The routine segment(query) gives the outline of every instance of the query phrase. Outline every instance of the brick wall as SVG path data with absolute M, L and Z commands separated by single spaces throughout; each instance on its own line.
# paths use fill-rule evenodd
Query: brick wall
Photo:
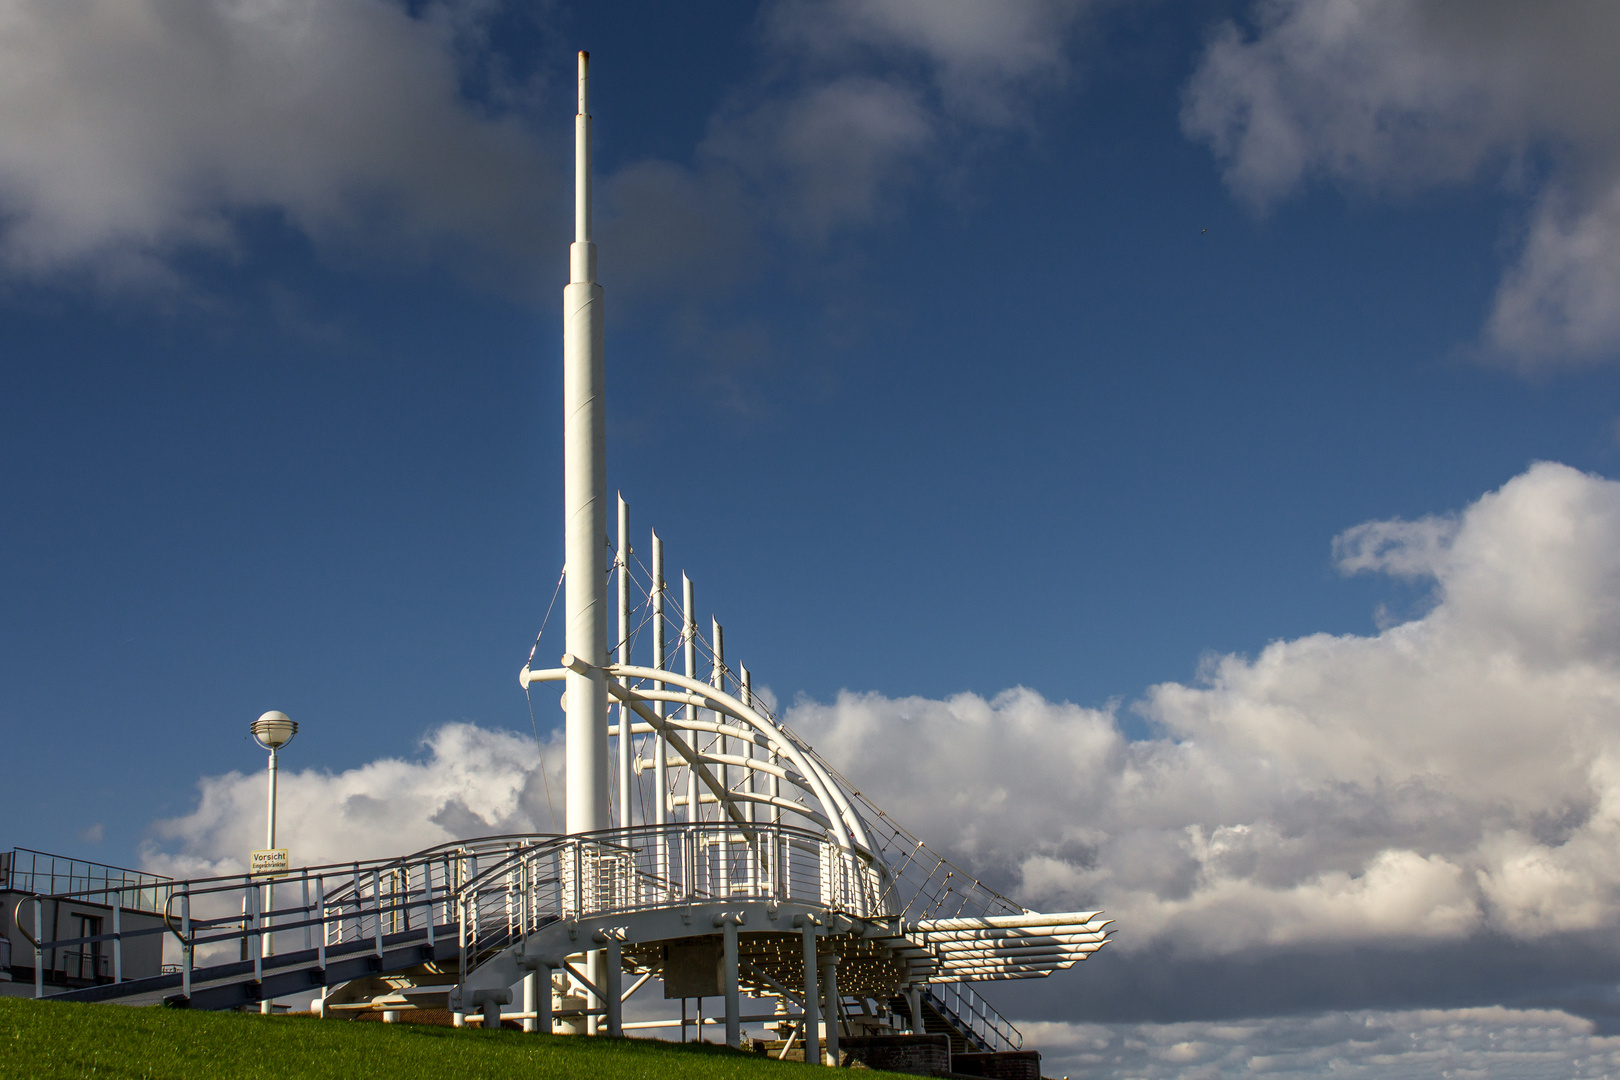
M 954 1056 L 951 1067 L 956 1074 L 984 1077 L 994 1080 L 1040 1080 L 1040 1052 L 1033 1050 L 994 1053 L 960 1054 Z
M 840 1039 L 841 1056 L 859 1061 L 873 1069 L 929 1076 L 947 1073 L 953 1068 L 948 1035 L 895 1034 L 891 1035 L 848 1037 Z

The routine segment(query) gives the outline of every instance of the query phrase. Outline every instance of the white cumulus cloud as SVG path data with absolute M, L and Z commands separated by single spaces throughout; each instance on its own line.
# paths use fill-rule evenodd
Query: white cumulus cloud
M 1601 0 L 1538 5 L 1501 0 L 1261 0 L 1252 7 L 1252 31 L 1227 21 L 1215 32 L 1187 89 L 1183 123 L 1189 134 L 1212 145 L 1234 190 L 1259 206 L 1275 202 L 1311 178 L 1335 179 L 1363 189 L 1399 193 L 1493 176 L 1534 195 L 1527 237 L 1500 285 L 1484 334 L 1491 351 L 1524 368 L 1612 359 L 1620 349 L 1620 210 L 1620 114 L 1611 106 L 1620 90 L 1620 8 Z
M 1185 1080 L 1264 1075 L 1282 1080 L 1328 1076 L 1370 1080 L 1412 1080 L 1435 1077 L 1512 1077 L 1516 1080 L 1559 1080 L 1612 1077 L 1620 1060 L 1620 1039 L 1596 1033 L 1591 1022 L 1557 1010 L 1490 1008 L 1336 1012 L 1306 1017 L 1282 1017 L 1240 1021 L 1145 1024 L 1093 1024 L 1051 1021 L 1022 1023 L 1027 1046 L 1041 1050 L 1043 1075 L 1073 1075 L 1104 1080 Z
M 0 269 L 29 279 L 76 271 L 116 283 L 168 278 L 171 257 L 185 250 L 234 251 L 241 214 L 271 213 L 322 244 L 379 243 L 396 256 L 454 255 L 469 245 L 521 259 L 541 226 L 535 210 L 556 185 L 530 134 L 514 115 L 474 107 L 462 96 L 462 47 L 478 4 L 429 4 L 417 18 L 393 0 L 0 0 Z
M 1620 483 L 1541 463 L 1449 519 L 1371 523 L 1346 532 L 1337 545 L 1344 569 L 1431 577 L 1435 596 L 1425 616 L 1371 636 L 1321 634 L 1269 644 L 1255 657 L 1227 656 L 1208 664 L 1201 683 L 1153 686 L 1136 706 L 1161 734 L 1148 740 L 1128 741 L 1111 712 L 1049 701 L 1029 688 L 935 700 L 846 693 L 833 703 L 799 702 L 788 720 L 888 810 L 1033 907 L 1107 909 L 1120 920 L 1119 949 L 1165 948 L 1191 957 L 1364 942 L 1420 945 L 1491 933 L 1528 940 L 1620 924 Z
M 554 832 L 552 810 L 562 813 L 564 759 L 560 731 L 541 749 L 530 736 L 451 722 L 426 735 L 420 760 L 385 758 L 336 774 L 311 769 L 280 772 L 278 783 L 277 841 L 302 866 L 405 854 L 454 839 L 519 832 Z M 265 775 L 233 773 L 200 780 L 198 805 L 190 814 L 157 822 L 142 861 L 146 869 L 178 877 L 239 873 L 246 868 L 248 852 L 262 847 L 265 837 Z

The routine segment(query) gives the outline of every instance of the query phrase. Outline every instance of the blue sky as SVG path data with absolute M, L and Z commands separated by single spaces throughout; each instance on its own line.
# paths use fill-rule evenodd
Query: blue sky
M 384 757 L 423 758 L 423 738 L 453 722 L 526 733 L 532 721 L 516 679 L 561 568 L 559 361 L 573 50 L 592 50 L 609 368 L 609 476 L 727 628 L 728 646 L 785 703 L 832 709 L 841 692 L 937 702 L 1027 687 L 1046 701 L 1107 713 L 1127 740 L 1189 740 L 1151 689 L 1316 633 L 1367 637 L 1445 608 L 1449 569 L 1348 565 L 1333 540 L 1361 523 L 1460 513 L 1544 460 L 1599 478 L 1619 473 L 1620 125 L 1581 105 L 1614 86 L 1599 57 L 1620 29 L 1601 5 L 1572 4 L 1555 19 L 1436 3 L 1011 4 L 995 19 L 971 3 L 560 4 L 213 3 L 63 6 L 8 0 L 0 35 L 10 103 L 0 107 L 0 559 L 4 842 L 134 864 L 198 803 L 198 780 L 261 767 L 247 723 L 280 707 L 305 726 L 285 765 L 340 774 Z M 1485 1006 L 1447 991 L 1320 999 L 1322 1009 Z M 1145 989 L 1131 1023 L 1205 1019 L 1199 1005 Z M 1084 972 L 1099 993 L 1131 963 L 1105 952 Z M 541 736 L 562 717 L 537 699 Z

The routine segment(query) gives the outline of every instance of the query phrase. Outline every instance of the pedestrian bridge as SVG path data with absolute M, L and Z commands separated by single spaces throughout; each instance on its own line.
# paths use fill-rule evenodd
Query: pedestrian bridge
M 858 1017 L 921 1031 L 930 1017 L 970 1050 L 1018 1049 L 1020 1033 L 970 988 L 974 980 L 1041 976 L 1083 959 L 1106 942 L 1106 923 L 1096 911 L 1038 915 L 959 881 L 921 894 L 916 886 L 956 874 L 940 859 L 927 875 L 899 875 L 815 831 L 774 823 L 693 822 L 573 835 L 527 834 L 449 843 L 399 858 L 300 868 L 273 879 L 240 875 L 163 883 L 162 923 L 82 938 L 53 938 L 44 931 L 61 903 L 128 906 L 122 883 L 22 899 L 13 914 L 34 951 L 35 995 L 45 998 L 226 1009 L 317 991 L 315 1009 L 331 1017 L 355 1010 L 445 1008 L 477 1024 L 517 1018 L 530 1030 L 625 1032 L 622 1004 L 651 980 L 691 978 L 690 956 L 714 956 L 707 973 L 724 1004 L 728 1037 L 743 1023 L 769 1022 L 803 1040 L 807 1024 L 834 1049 L 837 1032 Z M 177 962 L 161 975 L 68 988 L 46 985 L 54 953 L 120 952 L 156 934 Z M 924 895 L 961 897 L 1008 910 L 945 918 L 907 916 Z M 774 1002 L 771 1014 L 742 1015 L 744 995 Z M 591 980 L 580 958 L 598 949 L 607 955 Z M 911 864 L 930 858 L 918 844 Z

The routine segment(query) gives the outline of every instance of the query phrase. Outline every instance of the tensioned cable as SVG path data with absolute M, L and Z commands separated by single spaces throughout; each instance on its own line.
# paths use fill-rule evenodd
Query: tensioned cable
M 529 687 L 525 684 L 524 691 L 531 719 L 531 726 L 537 746 L 551 827 L 553 834 L 557 831 L 552 797 L 549 788 L 549 779 L 543 746 L 538 738 L 537 723 L 532 705 L 532 698 Z M 526 662 L 526 667 L 531 665 L 566 575 L 566 565 L 560 575 L 533 646 Z

